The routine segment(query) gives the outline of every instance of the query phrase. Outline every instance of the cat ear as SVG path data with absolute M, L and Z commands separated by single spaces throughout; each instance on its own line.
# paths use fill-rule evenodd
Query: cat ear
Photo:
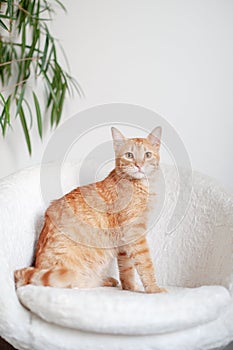
M 151 133 L 147 136 L 147 140 L 155 147 L 158 149 L 160 148 L 161 139 L 162 129 L 160 126 L 155 128 L 154 128 Z
M 124 137 L 124 136 L 117 128 L 113 127 L 111 129 L 112 133 L 112 137 L 114 141 L 123 141 L 127 139 Z
M 121 147 L 124 143 L 126 139 L 122 133 L 116 128 L 114 127 L 111 128 L 112 133 L 113 143 L 115 152 L 118 153 L 118 151 L 119 151 Z

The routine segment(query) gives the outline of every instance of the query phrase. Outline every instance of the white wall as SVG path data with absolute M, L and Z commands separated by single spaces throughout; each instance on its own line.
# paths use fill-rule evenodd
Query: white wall
M 233 0 L 111 0 L 65 0 L 68 15 L 59 12 L 52 28 L 56 36 L 60 39 L 69 59 L 72 73 L 77 77 L 85 92 L 86 98 L 81 100 L 77 97 L 66 104 L 65 113 L 67 118 L 86 108 L 98 104 L 117 102 L 125 102 L 147 107 L 162 115 L 176 130 L 183 140 L 190 155 L 193 167 L 216 178 L 224 185 L 229 187 L 233 187 L 233 63 L 233 16 Z M 39 141 L 34 141 L 33 157 L 29 160 L 21 130 L 9 134 L 6 140 L 0 139 L 0 151 L 1 163 L 0 176 L 4 176 L 11 172 L 40 161 L 46 141 L 41 145 Z

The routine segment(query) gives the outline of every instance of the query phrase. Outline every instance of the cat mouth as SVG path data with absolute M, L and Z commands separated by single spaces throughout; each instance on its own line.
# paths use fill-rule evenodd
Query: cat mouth
M 137 179 L 141 179 L 145 177 L 146 177 L 145 171 L 141 169 L 128 169 L 126 168 L 124 172 L 126 173 L 133 178 Z
M 145 172 L 141 170 L 137 170 L 139 171 L 134 171 L 132 174 L 133 177 L 138 178 L 140 179 L 145 177 Z

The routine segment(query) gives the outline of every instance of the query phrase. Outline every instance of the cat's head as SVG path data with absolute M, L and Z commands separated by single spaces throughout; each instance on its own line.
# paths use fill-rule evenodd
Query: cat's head
M 114 146 L 116 162 L 116 168 L 117 172 L 127 176 L 134 179 L 138 179 L 149 178 L 155 172 L 158 167 L 159 162 L 160 158 L 159 153 L 160 148 L 161 132 L 162 131 L 161 127 L 157 127 L 153 129 L 151 133 L 145 138 L 127 138 L 116 128 L 112 126 L 112 134 Z

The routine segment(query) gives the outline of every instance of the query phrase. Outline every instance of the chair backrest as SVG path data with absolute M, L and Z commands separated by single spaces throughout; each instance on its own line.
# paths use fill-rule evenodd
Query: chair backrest
M 39 190 L 39 172 L 38 168 L 31 168 L 12 175 L 0 181 L 0 220 L 1 224 L 0 229 L 1 251 L 1 258 L 6 260 L 11 270 L 21 267 L 26 266 L 31 263 L 33 255 L 33 250 L 36 237 L 36 232 L 43 210 L 43 206 Z
M 175 208 L 179 194 L 180 181 L 172 166 L 164 166 L 163 171 L 165 179 L 165 200 L 163 212 L 157 224 L 149 235 L 150 245 L 154 261 L 158 281 L 163 285 L 173 285 L 187 287 L 195 287 L 203 285 L 220 285 L 228 286 L 231 281 L 233 261 L 233 197 L 218 185 L 215 180 L 197 172 L 193 172 L 192 187 L 189 203 L 184 203 L 184 207 Z M 183 219 L 173 232 L 167 234 L 166 229 L 173 213 L 175 217 L 179 220 L 182 210 L 184 215 Z M 183 198 L 188 198 L 183 192 Z

